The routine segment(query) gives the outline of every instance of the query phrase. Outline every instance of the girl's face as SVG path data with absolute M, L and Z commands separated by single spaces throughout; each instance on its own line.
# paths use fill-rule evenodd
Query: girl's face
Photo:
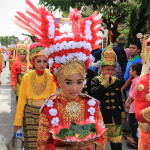
M 62 91 L 65 95 L 66 96 L 70 99 L 74 99 L 81 93 L 83 86 L 84 81 L 80 73 L 75 73 L 77 74 L 73 74 L 66 78 L 63 83 L 62 82 L 61 89 Z
M 25 61 L 26 59 L 27 54 L 22 52 L 20 52 L 19 55 L 19 57 L 21 61 Z
M 44 56 L 39 56 L 35 59 L 34 66 L 35 64 L 35 68 L 36 68 L 40 71 L 44 71 L 46 69 L 48 62 L 47 58 Z

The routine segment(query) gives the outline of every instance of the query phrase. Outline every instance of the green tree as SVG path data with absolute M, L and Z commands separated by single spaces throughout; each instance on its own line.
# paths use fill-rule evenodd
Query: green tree
M 12 44 L 10 43 L 16 44 L 17 41 L 18 43 L 19 39 L 19 38 L 13 35 L 11 36 L 1 36 L 0 39 L 1 45 L 6 46 Z
M 141 32 L 141 33 L 145 34 L 150 32 L 150 26 L 149 28 L 147 24 L 150 22 L 148 22 L 150 18 L 150 10 L 149 5 L 150 7 L 150 1 L 148 0 L 136 0 L 136 5 L 134 5 L 130 11 L 129 18 L 129 27 L 128 42 L 129 44 L 129 42 L 137 39 L 136 37 L 137 33 Z

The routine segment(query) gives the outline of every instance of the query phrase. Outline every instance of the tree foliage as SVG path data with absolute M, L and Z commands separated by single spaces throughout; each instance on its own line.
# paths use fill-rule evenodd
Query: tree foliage
M 131 41 L 136 40 L 136 36 L 138 32 L 145 34 L 147 33 L 149 29 L 148 29 L 147 25 L 148 21 L 150 18 L 150 10 L 149 5 L 150 7 L 150 1 L 148 0 L 135 0 L 136 4 L 137 5 L 134 5 L 130 11 L 129 18 L 129 29 L 128 40 L 128 44 Z
M 15 44 L 18 40 L 19 42 L 19 38 L 13 35 L 11 36 L 1 36 L 0 39 L 1 45 L 6 46 L 11 44 L 14 43 Z
M 88 11 L 84 11 L 87 13 L 82 12 L 83 17 L 85 17 L 91 14 L 95 10 L 103 14 L 103 22 L 107 25 L 107 29 L 110 31 L 111 30 L 113 34 L 112 38 L 112 42 L 115 42 L 119 35 L 122 34 L 127 34 L 127 37 L 128 41 L 135 39 L 138 32 L 142 32 L 144 35 L 147 31 L 148 25 L 150 26 L 150 1 L 148 0 L 129 0 L 131 1 L 125 0 L 39 0 L 39 3 L 43 5 L 49 9 L 49 10 L 53 11 L 59 8 L 61 12 L 62 10 L 64 16 L 65 14 L 65 18 L 69 10 L 70 6 L 74 8 L 75 7 L 79 9 L 80 11 L 83 6 L 87 6 L 91 8 L 92 9 L 88 9 Z M 123 29 L 119 31 L 117 27 L 121 24 L 125 24 Z M 149 26 L 149 31 L 150 33 L 150 28 Z
M 45 6 L 50 10 L 54 10 L 53 11 L 59 8 L 60 10 L 64 12 L 64 14 L 68 14 L 68 13 L 70 6 L 73 8 L 75 7 L 81 10 L 81 8 L 84 8 L 84 6 L 89 6 L 87 7 L 92 8 L 87 11 L 88 12 L 92 13 L 94 11 L 98 11 L 99 13 L 103 13 L 103 21 L 107 26 L 107 28 L 110 32 L 110 29 L 113 33 L 112 42 L 116 41 L 117 38 L 120 34 L 121 33 L 117 30 L 120 23 L 124 22 L 125 18 L 128 16 L 130 7 L 132 7 L 133 4 L 125 0 L 119 0 L 121 1 L 113 0 L 56 0 L 40 0 L 39 3 Z M 92 14 L 82 12 L 82 16 L 85 17 L 90 15 Z

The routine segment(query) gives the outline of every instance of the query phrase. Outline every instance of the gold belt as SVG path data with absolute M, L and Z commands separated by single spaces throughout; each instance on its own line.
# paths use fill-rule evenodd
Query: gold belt
M 33 101 L 35 100 L 27 100 L 27 104 L 31 106 L 37 107 L 41 107 L 45 101 L 45 99 L 40 99 L 42 100 Z
M 148 133 L 146 132 L 150 133 L 150 124 L 146 123 L 144 123 L 138 122 L 138 124 L 141 130 L 145 133 Z

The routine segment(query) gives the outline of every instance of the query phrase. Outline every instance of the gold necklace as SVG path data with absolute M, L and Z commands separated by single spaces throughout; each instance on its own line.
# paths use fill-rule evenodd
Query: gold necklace
M 31 81 L 33 92 L 34 93 L 39 96 L 45 89 L 47 84 L 47 73 L 44 72 L 44 83 L 37 83 L 38 81 L 36 79 L 36 71 L 33 71 L 31 75 Z
M 66 111 L 72 121 L 78 120 L 77 119 L 81 114 L 81 109 L 80 104 L 76 102 L 73 100 L 72 100 L 68 103 L 67 103 L 66 107 Z

